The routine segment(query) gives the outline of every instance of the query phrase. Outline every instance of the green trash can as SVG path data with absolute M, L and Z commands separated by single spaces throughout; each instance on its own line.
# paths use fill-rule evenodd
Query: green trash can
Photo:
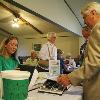
M 8 70 L 0 72 L 2 73 L 3 83 L 3 91 L 4 95 L 3 93 L 3 99 L 6 100 L 25 100 L 27 97 L 28 93 L 28 89 L 29 81 L 30 73 L 26 71 L 11 70 Z

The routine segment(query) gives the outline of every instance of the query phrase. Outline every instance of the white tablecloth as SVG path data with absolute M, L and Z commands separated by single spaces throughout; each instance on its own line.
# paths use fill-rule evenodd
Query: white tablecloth
M 62 96 L 61 96 L 54 94 L 44 93 L 40 93 L 39 94 L 38 89 L 31 91 L 28 93 L 28 97 L 27 100 L 82 100 L 82 87 L 78 86 L 74 87 L 75 86 L 71 86 L 67 91 L 66 90 Z

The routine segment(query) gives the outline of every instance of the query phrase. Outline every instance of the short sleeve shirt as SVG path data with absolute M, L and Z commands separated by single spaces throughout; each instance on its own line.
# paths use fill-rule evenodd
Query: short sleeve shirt
M 14 70 L 17 66 L 18 68 L 18 61 L 14 59 L 11 57 L 7 58 L 3 56 L 0 55 L 0 71 L 9 70 Z

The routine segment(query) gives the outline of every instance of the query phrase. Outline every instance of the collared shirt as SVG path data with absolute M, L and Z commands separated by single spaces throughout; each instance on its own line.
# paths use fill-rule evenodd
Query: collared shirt
M 48 60 L 52 59 L 53 60 L 57 60 L 57 49 L 55 45 L 50 43 L 51 42 L 47 42 L 45 45 L 44 43 L 39 53 L 39 58 L 43 60 Z

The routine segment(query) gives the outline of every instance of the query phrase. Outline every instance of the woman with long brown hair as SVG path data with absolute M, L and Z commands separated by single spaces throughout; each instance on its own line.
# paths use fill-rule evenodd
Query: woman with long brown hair
M 0 71 L 7 70 L 11 70 L 16 69 L 17 65 L 18 67 L 18 62 L 16 58 L 16 53 L 18 46 L 18 41 L 17 37 L 13 36 L 8 37 L 4 42 L 3 40 L 3 43 L 0 50 Z

